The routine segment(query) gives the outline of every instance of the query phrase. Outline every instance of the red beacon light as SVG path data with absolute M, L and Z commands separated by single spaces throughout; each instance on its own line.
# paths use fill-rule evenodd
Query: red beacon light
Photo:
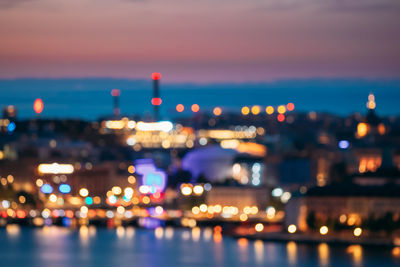
M 152 105 L 157 106 L 161 105 L 162 101 L 162 99 L 158 97 L 154 97 L 156 98 L 152 98 L 151 101 Z
M 111 91 L 111 95 L 114 97 L 120 96 L 120 90 L 118 89 L 112 89 Z
M 39 114 L 43 111 L 44 107 L 43 101 L 39 98 L 37 98 L 34 102 L 33 107 L 34 111 L 38 114 Z
M 293 111 L 295 107 L 296 106 L 292 103 L 288 103 L 287 106 L 287 110 L 289 111 Z
M 278 114 L 277 119 L 280 123 L 281 122 L 285 121 L 285 115 L 282 114 Z
M 152 73 L 152 79 L 155 80 L 160 80 L 161 78 L 161 74 L 156 72 L 154 73 Z

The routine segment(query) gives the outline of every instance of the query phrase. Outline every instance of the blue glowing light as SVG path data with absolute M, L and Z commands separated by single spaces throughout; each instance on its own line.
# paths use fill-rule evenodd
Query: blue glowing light
M 59 189 L 60 192 L 64 194 L 70 193 L 71 191 L 71 187 L 67 184 L 60 184 Z
M 49 194 L 53 192 L 53 187 L 51 185 L 47 184 L 43 184 L 41 188 L 40 187 L 41 192 L 45 194 Z
M 85 203 L 88 205 L 92 205 L 93 203 L 93 199 L 90 197 L 86 197 L 85 199 Z
M 124 195 L 123 198 L 124 201 L 128 202 L 132 199 L 130 198 L 128 198 L 128 197 Z
M 135 160 L 136 172 L 141 175 L 142 175 L 142 185 L 147 185 L 150 189 L 150 193 L 163 192 L 166 186 L 167 181 L 167 177 L 166 172 L 160 169 L 156 168 L 154 161 L 146 159 Z
M 16 124 L 14 122 L 10 122 L 7 127 L 8 132 L 13 132 L 16 128 Z
M 63 217 L 62 220 L 62 225 L 66 227 L 72 226 L 71 225 L 71 219 L 67 217 Z
M 349 148 L 350 144 L 349 141 L 345 140 L 340 140 L 338 144 L 339 148 L 344 149 L 345 149 Z

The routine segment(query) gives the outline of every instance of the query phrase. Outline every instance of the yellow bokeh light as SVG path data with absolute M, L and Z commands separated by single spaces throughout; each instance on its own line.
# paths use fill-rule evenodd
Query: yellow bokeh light
M 265 226 L 261 223 L 257 223 L 255 226 L 255 230 L 258 232 L 259 232 L 263 231 L 264 227 Z
M 199 207 L 195 206 L 192 208 L 192 213 L 196 215 L 200 213 L 200 211 Z
M 248 115 L 250 111 L 250 110 L 247 106 L 243 106 L 245 107 L 242 107 L 241 111 L 243 115 Z
M 128 168 L 128 172 L 131 174 L 135 173 L 135 167 L 132 165 L 131 164 Z
M 277 109 L 278 113 L 283 114 L 286 112 L 286 107 L 284 105 L 280 105 L 280 107 L 279 105 Z
M 267 106 L 266 109 L 266 113 L 269 115 L 273 114 L 274 110 L 275 109 L 271 106 Z
M 111 191 L 112 191 L 112 193 L 116 195 L 120 195 L 122 192 L 122 191 L 121 187 L 117 186 L 114 186 Z
M 55 203 L 57 200 L 57 196 L 55 194 L 51 194 L 49 197 L 49 201 Z
M 84 188 L 81 188 L 79 191 L 79 195 L 83 197 L 87 197 L 89 194 L 89 193 L 88 189 Z
M 21 204 L 24 204 L 26 202 L 26 198 L 25 197 L 21 195 L 21 197 L 20 195 L 18 199 Z
M 261 110 L 259 106 L 255 105 L 257 106 L 253 106 L 251 109 L 252 114 L 254 115 L 258 115 L 259 114 Z
M 328 232 L 329 231 L 327 226 L 322 226 L 319 231 L 321 235 L 326 235 Z
M 131 176 L 128 177 L 128 181 L 131 185 L 132 184 L 136 183 L 136 178 L 135 177 L 131 175 Z
M 197 185 L 193 187 L 193 190 L 194 194 L 199 195 L 203 194 L 204 190 L 203 186 L 199 185 Z
M 143 203 L 145 204 L 149 204 L 150 202 L 150 198 L 148 196 L 144 196 L 142 200 Z
M 294 233 L 298 230 L 297 229 L 296 225 L 292 224 L 288 226 L 288 232 L 290 233 Z
M 192 187 L 187 185 L 185 185 L 181 187 L 181 193 L 186 196 L 188 196 L 192 194 Z
M 368 134 L 368 130 L 369 130 L 368 124 L 362 122 L 357 125 L 357 134 L 359 137 L 363 137 L 367 135 Z
M 39 187 L 41 187 L 43 184 L 43 180 L 41 179 L 37 179 L 36 181 L 36 185 Z
M 362 232 L 362 229 L 358 227 L 356 228 L 355 228 L 353 232 L 354 236 L 358 237 L 361 236 Z

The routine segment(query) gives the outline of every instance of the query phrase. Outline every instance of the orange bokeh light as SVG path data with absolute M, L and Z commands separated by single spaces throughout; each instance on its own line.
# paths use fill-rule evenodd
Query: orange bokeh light
M 196 113 L 197 112 L 201 109 L 200 108 L 198 104 L 194 104 L 191 106 L 191 110 Z
M 34 103 L 33 107 L 35 112 L 38 114 L 39 114 L 43 111 L 44 107 L 43 101 L 39 98 L 35 100 Z
M 178 104 L 176 107 L 177 112 L 183 112 L 184 110 L 184 106 L 182 104 Z
M 213 114 L 216 116 L 220 116 L 222 113 L 222 109 L 220 107 L 216 107 L 215 109 L 214 107 Z

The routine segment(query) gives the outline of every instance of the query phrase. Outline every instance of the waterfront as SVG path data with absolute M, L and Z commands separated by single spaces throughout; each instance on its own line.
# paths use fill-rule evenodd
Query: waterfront
M 111 229 L 90 227 L 84 227 L 77 230 L 59 227 L 27 228 L 13 225 L 0 229 L 0 252 L 1 266 L 97 266 L 193 266 L 361 266 L 398 266 L 400 259 L 391 248 L 365 247 L 356 245 L 348 246 L 331 246 L 323 243 L 316 245 L 297 244 L 293 242 L 285 243 L 254 241 L 224 237 L 220 240 L 213 237 L 212 229 L 208 228 L 203 229 L 197 228 L 190 229 L 160 228 L 153 230 L 146 230 L 132 227 Z

